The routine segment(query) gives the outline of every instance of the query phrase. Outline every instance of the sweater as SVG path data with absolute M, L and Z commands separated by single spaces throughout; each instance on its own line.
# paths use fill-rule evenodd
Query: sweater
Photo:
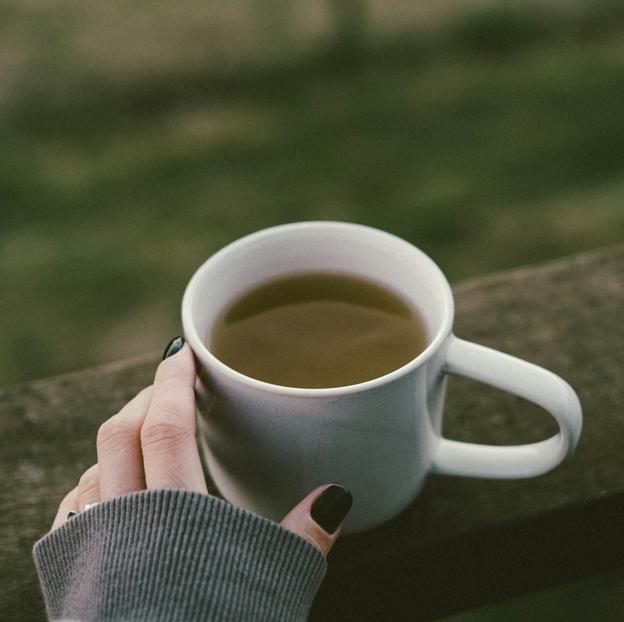
M 305 620 L 326 571 L 326 562 L 321 552 L 309 542 L 274 522 L 208 495 L 180 490 L 145 490 L 109 500 L 79 513 L 35 543 L 33 553 L 48 615 L 51 620 L 108 621 L 185 621 L 288 622 Z

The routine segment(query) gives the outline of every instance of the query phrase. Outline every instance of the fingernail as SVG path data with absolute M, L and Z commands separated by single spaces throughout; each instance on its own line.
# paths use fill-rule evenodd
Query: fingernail
M 323 492 L 314 502 L 310 512 L 313 519 L 323 530 L 330 534 L 334 533 L 341 523 L 351 508 L 353 500 L 351 493 L 345 488 L 339 485 L 333 484 L 326 488 Z
M 172 339 L 165 348 L 163 356 L 163 360 L 175 354 L 181 350 L 185 343 L 185 338 L 179 336 Z

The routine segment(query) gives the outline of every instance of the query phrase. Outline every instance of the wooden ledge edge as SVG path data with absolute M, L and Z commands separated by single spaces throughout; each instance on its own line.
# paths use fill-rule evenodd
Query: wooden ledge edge
M 70 371 L 40 379 L 28 381 L 14 385 L 9 385 L 8 387 L 0 388 L 0 399 L 11 394 L 19 393 L 25 390 L 42 389 L 48 386 L 53 385 L 69 383 L 96 375 L 108 374 L 143 365 L 152 364 L 156 365 L 163 353 L 154 351 L 149 353 L 139 355 L 82 369 Z
M 567 255 L 553 260 L 542 263 L 530 264 L 507 270 L 497 271 L 487 275 L 473 277 L 451 284 L 454 293 L 462 293 L 485 286 L 490 286 L 504 282 L 514 282 L 523 280 L 536 274 L 555 274 L 576 265 L 581 266 L 596 260 L 624 254 L 624 242 Z
M 458 294 L 484 287 L 488 287 L 505 282 L 513 282 L 525 279 L 530 275 L 555 273 L 565 270 L 574 265 L 583 265 L 601 258 L 606 258 L 624 253 L 624 244 L 620 243 L 565 256 L 545 263 L 528 265 L 508 270 L 498 271 L 488 275 L 469 278 L 452 285 L 453 291 Z M 95 375 L 114 373 L 125 369 L 142 365 L 155 364 L 161 356 L 161 352 L 151 352 L 103 364 L 59 374 L 40 379 L 28 381 L 0 388 L 0 398 L 10 394 L 18 393 L 27 389 L 41 389 L 49 385 L 67 383 Z

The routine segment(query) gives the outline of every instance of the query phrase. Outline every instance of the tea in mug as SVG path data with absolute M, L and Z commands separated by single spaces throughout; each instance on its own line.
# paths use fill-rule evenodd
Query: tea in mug
M 218 359 L 235 370 L 256 379 L 278 385 L 303 388 L 327 388 L 356 384 L 382 376 L 406 364 L 427 348 L 428 338 L 423 320 L 414 306 L 382 284 L 364 278 L 333 272 L 304 272 L 282 276 L 257 285 L 233 300 L 221 313 L 206 344 Z

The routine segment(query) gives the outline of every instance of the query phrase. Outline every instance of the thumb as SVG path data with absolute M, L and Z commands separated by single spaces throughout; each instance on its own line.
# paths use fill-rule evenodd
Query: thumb
M 281 523 L 282 526 L 307 540 L 326 556 L 337 539 L 344 520 L 351 507 L 353 499 L 351 493 L 345 488 L 336 484 L 326 484 L 317 488 L 310 493 L 284 517 Z

